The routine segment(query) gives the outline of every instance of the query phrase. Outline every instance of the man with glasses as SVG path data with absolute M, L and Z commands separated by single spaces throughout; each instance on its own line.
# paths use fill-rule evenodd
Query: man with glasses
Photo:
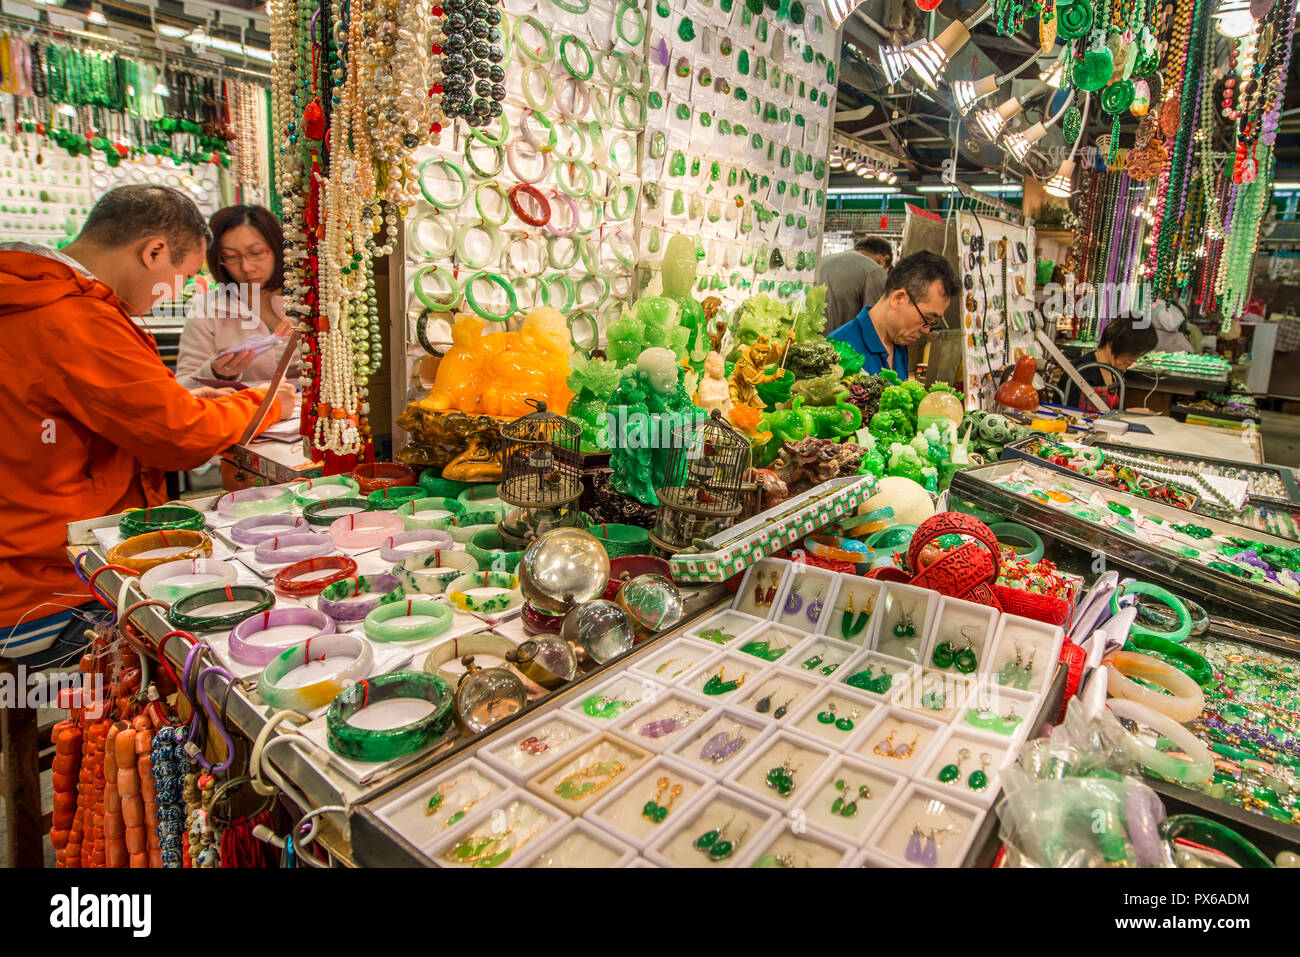
M 865 357 L 863 373 L 876 374 L 890 367 L 902 378 L 907 378 L 909 367 L 907 347 L 917 343 L 933 328 L 940 326 L 949 303 L 960 287 L 953 269 L 943 257 L 931 252 L 919 252 L 899 260 L 888 276 L 883 291 L 874 304 L 864 309 L 850 322 L 828 334 L 829 339 L 846 342 Z

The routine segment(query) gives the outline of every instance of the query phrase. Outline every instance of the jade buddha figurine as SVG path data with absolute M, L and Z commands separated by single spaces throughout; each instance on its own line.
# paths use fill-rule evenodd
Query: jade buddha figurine
M 719 411 L 725 419 L 729 419 L 730 413 L 733 405 L 730 386 L 726 378 L 723 357 L 716 351 L 710 351 L 704 362 L 704 376 L 699 381 L 695 395 L 695 404 L 706 411 Z

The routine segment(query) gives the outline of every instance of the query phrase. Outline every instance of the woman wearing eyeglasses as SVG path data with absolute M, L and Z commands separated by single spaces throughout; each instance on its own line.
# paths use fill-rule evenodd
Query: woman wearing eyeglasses
M 206 294 L 193 300 L 179 346 L 176 376 L 187 388 L 199 385 L 199 378 L 254 383 L 272 380 L 283 346 L 261 341 L 258 348 L 236 348 L 251 339 L 288 338 L 294 324 L 285 317 L 282 293 L 284 277 L 282 228 L 272 213 L 263 207 L 242 205 L 220 209 L 209 221 L 213 239 L 207 250 L 207 263 L 214 282 Z M 289 377 L 297 376 L 296 356 L 289 368 Z

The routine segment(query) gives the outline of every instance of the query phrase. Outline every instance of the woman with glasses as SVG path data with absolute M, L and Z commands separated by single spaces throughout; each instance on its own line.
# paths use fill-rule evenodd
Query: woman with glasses
M 176 377 L 189 388 L 200 384 L 201 379 L 257 383 L 271 380 L 284 347 L 272 338 L 288 339 L 294 323 L 285 317 L 282 292 L 284 277 L 282 228 L 272 213 L 263 207 L 241 205 L 220 209 L 209 222 L 213 237 L 207 252 L 207 263 L 213 281 L 206 294 L 195 299 L 190 308 L 187 324 L 180 338 Z M 289 377 L 297 376 L 297 357 L 289 367 Z

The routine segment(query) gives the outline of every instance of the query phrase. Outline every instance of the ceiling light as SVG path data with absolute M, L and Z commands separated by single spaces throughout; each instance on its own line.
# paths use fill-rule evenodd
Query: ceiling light
M 1300 190 L 1300 182 L 1280 181 L 1275 181 L 1273 184 L 1273 189 L 1281 191 Z
M 1011 185 L 998 185 L 975 185 L 970 188 L 977 192 L 992 194 L 1019 194 L 1023 192 L 1023 187 Z
M 1024 107 L 1019 99 L 1012 97 L 995 108 L 981 110 L 976 115 L 976 124 L 985 137 L 991 141 L 995 141 L 1005 128 L 1008 121 L 1021 112 Z
M 87 23 L 98 26 L 108 26 L 108 20 L 98 3 L 92 3 L 89 8 L 86 17 Z
M 1064 85 L 1064 57 L 1051 68 L 1046 71 L 1040 73 L 1039 79 L 1054 88 L 1059 89 Z
M 837 153 L 832 155 L 829 162 L 832 168 L 844 168 L 844 161 L 842 156 Z
M 953 21 L 934 39 L 922 43 L 911 55 L 912 65 L 923 82 L 932 89 L 936 88 L 938 79 L 942 77 L 944 70 L 954 54 L 969 41 L 971 34 L 962 22 Z
M 898 82 L 907 71 L 911 63 L 910 51 L 920 44 L 912 44 L 905 48 L 890 44 L 882 44 L 879 49 L 881 60 L 881 65 L 888 85 L 892 85 Z
M 1033 144 L 1041 140 L 1046 133 L 1046 127 L 1040 122 L 1034 124 L 1026 129 L 1010 133 L 1005 137 L 1004 146 L 1019 162 L 1023 162 Z
M 159 34 L 168 38 L 178 39 L 186 37 L 190 34 L 189 28 L 176 26 L 168 24 L 159 24 L 156 29 Z
M 917 187 L 918 192 L 925 193 L 935 193 L 948 192 L 955 189 L 955 186 L 936 184 L 928 184 Z
M 1218 32 L 1230 38 L 1242 38 L 1253 32 L 1258 24 L 1251 14 L 1249 0 L 1220 0 L 1213 14 Z
M 844 170 L 851 172 L 858 168 L 859 164 L 856 158 L 851 157 L 844 162 Z
M 965 116 L 979 100 L 996 92 L 998 87 L 996 75 L 991 74 L 974 81 L 959 80 L 953 83 L 952 87 L 954 100 L 960 114 Z
M 884 180 L 888 185 L 892 185 L 896 183 L 898 178 L 896 173 L 890 170 L 884 178 Z
M 828 15 L 833 26 L 837 29 L 846 21 L 848 17 L 864 0 L 828 0 L 826 7 Z
M 834 187 L 827 190 L 828 195 L 843 196 L 862 196 L 895 194 L 899 192 L 898 187 L 886 186 L 875 186 L 871 187 Z

